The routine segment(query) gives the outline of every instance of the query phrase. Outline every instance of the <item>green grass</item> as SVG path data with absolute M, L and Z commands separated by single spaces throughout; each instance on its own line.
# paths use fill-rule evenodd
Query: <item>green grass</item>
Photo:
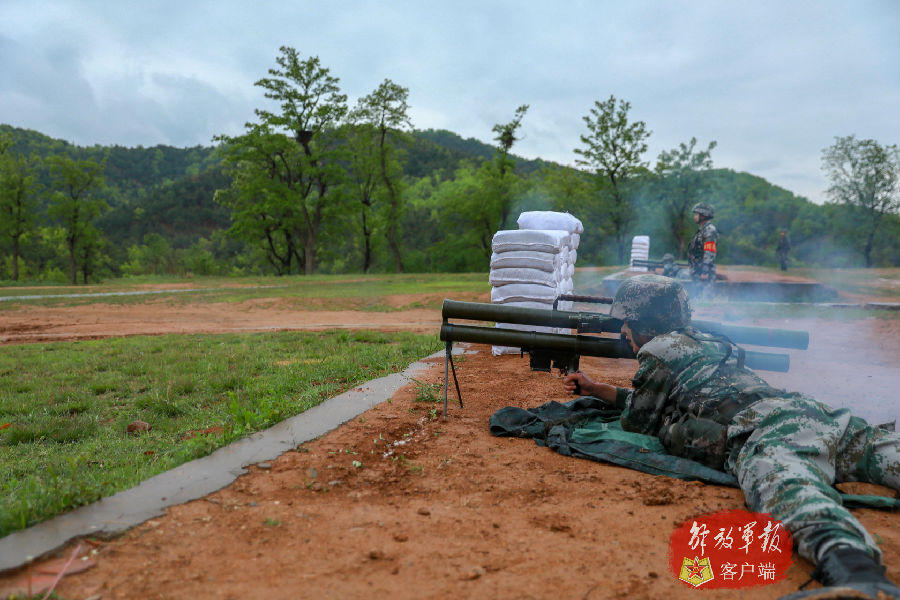
M 465 274 L 333 275 L 228 278 L 170 279 L 122 279 L 91 286 L 57 286 L 37 288 L 0 287 L 0 310 L 14 310 L 24 305 L 53 306 L 72 306 L 96 303 L 121 304 L 164 303 L 174 305 L 193 303 L 241 302 L 263 298 L 286 300 L 297 308 L 309 310 L 354 310 L 389 311 L 411 308 L 439 308 L 441 299 L 436 299 L 425 305 L 411 298 L 409 306 L 391 307 L 384 302 L 384 296 L 430 294 L 487 293 L 491 290 L 486 272 Z M 157 286 L 176 283 L 181 289 L 157 290 L 150 294 L 115 295 L 100 298 L 86 295 L 102 293 L 125 294 L 147 290 L 150 285 Z M 74 293 L 81 297 L 68 297 Z
M 141 336 L 90 341 L 0 347 L 0 537 L 134 485 L 141 481 L 307 409 L 366 380 L 401 370 L 413 361 L 441 348 L 436 335 L 392 334 L 340 331 L 307 333 L 283 332 L 250 334 Z M 137 419 L 151 424 L 151 431 L 136 435 L 126 433 L 127 425 Z M 191 435 L 211 427 L 223 428 L 218 435 Z

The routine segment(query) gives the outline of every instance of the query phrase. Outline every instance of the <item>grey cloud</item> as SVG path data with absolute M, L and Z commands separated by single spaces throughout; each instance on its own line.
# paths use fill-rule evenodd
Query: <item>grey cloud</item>
M 612 94 L 632 103 L 632 118 L 644 120 L 652 133 L 647 160 L 696 136 L 702 145 L 717 139 L 715 165 L 749 171 L 814 199 L 824 187 L 818 156 L 835 135 L 855 134 L 889 143 L 900 143 L 900 38 L 896 29 L 900 8 L 892 2 L 846 3 L 841 0 L 762 1 L 743 5 L 712 0 L 638 0 L 617 4 L 575 0 L 559 3 L 463 0 L 443 2 L 357 0 L 351 3 L 293 3 L 262 8 L 252 3 L 168 0 L 140 4 L 76 0 L 42 1 L 38 11 L 27 0 L 7 0 L 0 7 L 0 120 L 82 143 L 205 145 L 217 133 L 237 133 L 265 99 L 252 84 L 274 66 L 279 45 L 295 46 L 304 56 L 318 55 L 339 79 L 352 104 L 387 78 L 409 88 L 417 128 L 440 127 L 490 142 L 492 124 L 508 120 L 518 104 L 531 104 L 516 151 L 571 164 L 590 106 Z

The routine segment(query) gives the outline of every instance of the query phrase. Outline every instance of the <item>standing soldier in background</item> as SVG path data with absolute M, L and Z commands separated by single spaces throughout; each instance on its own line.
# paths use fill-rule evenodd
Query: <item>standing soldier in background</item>
M 791 247 L 790 241 L 786 234 L 786 230 L 782 230 L 777 245 L 776 251 L 779 258 L 781 271 L 786 271 L 788 262 L 788 253 Z
M 701 202 L 694 205 L 693 209 L 693 217 L 698 226 L 698 230 L 688 247 L 688 258 L 691 270 L 691 276 L 694 281 L 705 281 L 712 284 L 716 279 L 716 268 L 715 264 L 717 249 L 718 231 L 711 221 L 714 216 L 714 209 L 708 204 Z

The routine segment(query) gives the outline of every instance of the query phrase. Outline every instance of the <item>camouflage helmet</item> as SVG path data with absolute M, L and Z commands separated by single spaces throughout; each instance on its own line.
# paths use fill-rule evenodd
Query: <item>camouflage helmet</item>
M 673 262 L 675 261 L 675 257 L 670 253 L 666 253 L 662 256 L 661 261 L 665 263 L 668 262 Z
M 713 207 L 708 204 L 703 202 L 699 202 L 692 207 L 692 212 L 698 214 L 707 219 L 712 219 L 714 216 L 714 211 Z
M 682 284 L 672 278 L 650 274 L 632 277 L 621 284 L 614 298 L 610 313 L 611 317 L 628 322 L 630 328 L 636 333 L 652 336 L 682 328 L 690 322 L 691 312 L 687 293 Z

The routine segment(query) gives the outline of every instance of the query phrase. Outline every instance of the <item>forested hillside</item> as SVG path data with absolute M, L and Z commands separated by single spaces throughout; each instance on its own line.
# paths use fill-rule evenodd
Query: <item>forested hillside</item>
M 0 124 L 3 153 L 0 255 L 0 280 L 66 282 L 74 275 L 79 282 L 133 274 L 223 274 L 303 272 L 313 252 L 312 272 L 411 271 L 468 271 L 488 269 L 491 235 L 500 228 L 516 228 L 515 219 L 522 210 L 568 210 L 583 220 L 586 228 L 577 264 L 619 264 L 619 243 L 610 219 L 616 212 L 603 185 L 589 168 L 573 169 L 547 162 L 516 157 L 499 142 L 496 147 L 441 130 L 415 130 L 394 140 L 397 200 L 392 214 L 384 188 L 365 188 L 365 176 L 377 179 L 378 169 L 368 171 L 357 162 L 363 126 L 343 137 L 333 161 L 344 170 L 331 185 L 313 244 L 302 247 L 274 225 L 260 227 L 269 210 L 288 210 L 287 205 L 247 208 L 246 201 L 266 192 L 261 188 L 238 189 L 235 177 L 244 177 L 242 160 L 221 150 L 238 142 L 189 148 L 100 146 L 81 147 L 28 130 Z M 754 175 L 714 168 L 692 170 L 690 183 L 685 190 L 683 173 L 658 169 L 642 169 L 629 180 L 629 219 L 619 236 L 651 235 L 654 256 L 667 252 L 683 255 L 683 244 L 693 227 L 685 208 L 702 200 L 715 206 L 721 235 L 719 261 L 725 264 L 773 264 L 777 234 L 784 228 L 791 236 L 795 265 L 864 266 L 868 224 L 860 208 L 837 203 L 819 207 Z M 91 220 L 77 225 L 81 241 L 69 242 L 71 224 L 60 203 L 79 185 L 76 175 L 92 164 L 100 166 L 96 177 L 86 184 L 81 202 L 91 198 L 96 210 Z M 882 218 L 869 255 L 873 266 L 900 265 L 900 222 L 895 211 Z M 21 186 L 20 208 L 28 214 L 17 218 L 12 201 L 17 180 Z M 391 219 L 398 243 L 393 250 L 388 243 Z

